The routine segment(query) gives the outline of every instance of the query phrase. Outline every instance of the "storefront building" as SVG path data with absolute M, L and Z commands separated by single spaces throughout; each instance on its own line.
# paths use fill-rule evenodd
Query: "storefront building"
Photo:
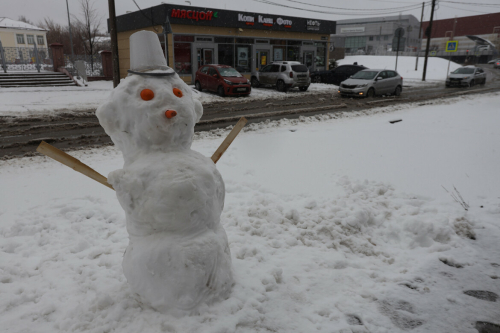
M 130 66 L 129 55 L 129 36 L 137 31 L 148 30 L 156 32 L 165 51 L 163 28 L 168 17 L 172 32 L 168 34 L 167 62 L 188 84 L 194 82 L 194 75 L 199 67 L 208 64 L 222 64 L 232 66 L 248 78 L 261 67 L 275 61 L 298 61 L 304 64 L 311 70 L 324 70 L 328 64 L 329 35 L 335 33 L 336 23 L 331 21 L 265 14 L 166 4 L 161 5 L 117 17 L 118 45 L 121 77 L 125 77 Z

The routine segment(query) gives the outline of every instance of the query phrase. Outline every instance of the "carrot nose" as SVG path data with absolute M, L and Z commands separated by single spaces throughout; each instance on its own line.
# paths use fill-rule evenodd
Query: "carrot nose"
M 177 114 L 177 112 L 173 110 L 168 110 L 165 112 L 165 116 L 169 119 L 170 119 L 176 116 Z

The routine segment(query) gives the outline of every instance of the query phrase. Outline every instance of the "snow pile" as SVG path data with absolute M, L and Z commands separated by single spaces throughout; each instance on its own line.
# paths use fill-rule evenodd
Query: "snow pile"
M 225 178 L 226 196 L 221 222 L 227 232 L 234 271 L 234 285 L 228 299 L 200 309 L 199 314 L 180 318 L 159 313 L 139 303 L 123 275 L 121 263 L 128 241 L 125 216 L 112 191 L 47 158 L 35 157 L 0 162 L 0 181 L 9 194 L 0 203 L 0 323 L 7 331 L 46 332 L 319 332 L 337 333 L 372 332 L 453 332 L 476 333 L 475 321 L 498 323 L 498 301 L 487 301 L 499 293 L 500 179 L 498 168 L 500 154 L 494 143 L 500 140 L 497 129 L 499 93 L 434 102 L 424 106 L 412 105 L 383 108 L 337 117 L 317 116 L 257 125 L 240 135 L 216 166 Z M 120 167 L 123 159 L 114 147 L 71 153 L 103 174 Z M 196 139 L 192 145 L 205 156 L 211 156 L 226 134 L 219 131 Z M 454 183 L 471 206 L 467 213 L 440 186 L 451 188 Z M 387 120 L 402 118 L 402 122 L 391 125 Z
M 359 56 L 346 56 L 344 59 L 338 60 L 338 64 L 340 65 L 357 63 L 366 67 L 374 69 L 388 69 L 395 70 L 396 56 L 375 56 L 361 55 Z M 422 79 L 424 63 L 424 58 L 419 56 L 418 69 L 419 70 L 415 71 L 416 57 L 404 56 L 398 56 L 397 71 L 404 79 Z M 427 66 L 426 79 L 431 80 L 445 80 L 447 76 L 448 60 L 436 57 L 429 57 Z M 462 66 L 461 65 L 451 61 L 450 66 L 450 72 Z

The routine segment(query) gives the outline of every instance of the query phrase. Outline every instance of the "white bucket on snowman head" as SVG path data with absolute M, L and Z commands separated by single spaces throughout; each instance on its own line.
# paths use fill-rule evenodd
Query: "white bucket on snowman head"
M 143 31 L 145 30 L 134 33 L 130 37 L 130 70 L 127 71 L 132 74 L 158 76 L 166 76 L 175 74 L 175 72 L 172 68 L 168 67 L 157 34 L 150 31 Z

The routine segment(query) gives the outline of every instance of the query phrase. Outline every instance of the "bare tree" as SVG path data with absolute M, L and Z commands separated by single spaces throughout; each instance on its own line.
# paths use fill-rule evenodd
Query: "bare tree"
M 31 21 L 26 17 L 27 16 L 22 15 L 18 17 L 18 21 L 19 21 L 32 25 L 36 25 Z
M 97 42 L 96 38 L 99 34 L 99 30 L 101 22 L 101 19 L 91 0 L 79 0 L 82 17 L 82 19 L 76 18 L 77 22 L 76 27 L 76 34 L 80 35 L 83 41 L 83 45 L 86 54 L 90 55 L 92 72 L 93 70 L 93 56 L 97 53 L 96 42 Z
M 50 18 L 46 17 L 44 20 L 39 22 L 37 26 L 48 31 L 46 35 L 48 45 L 55 43 L 59 43 L 63 45 L 64 54 L 71 54 L 71 49 L 68 26 L 63 26 L 55 22 Z M 84 45 L 80 35 L 75 35 L 77 36 L 73 36 L 74 52 L 77 54 L 84 54 L 85 52 L 83 45 Z M 76 26 L 72 23 L 72 31 L 76 30 Z

